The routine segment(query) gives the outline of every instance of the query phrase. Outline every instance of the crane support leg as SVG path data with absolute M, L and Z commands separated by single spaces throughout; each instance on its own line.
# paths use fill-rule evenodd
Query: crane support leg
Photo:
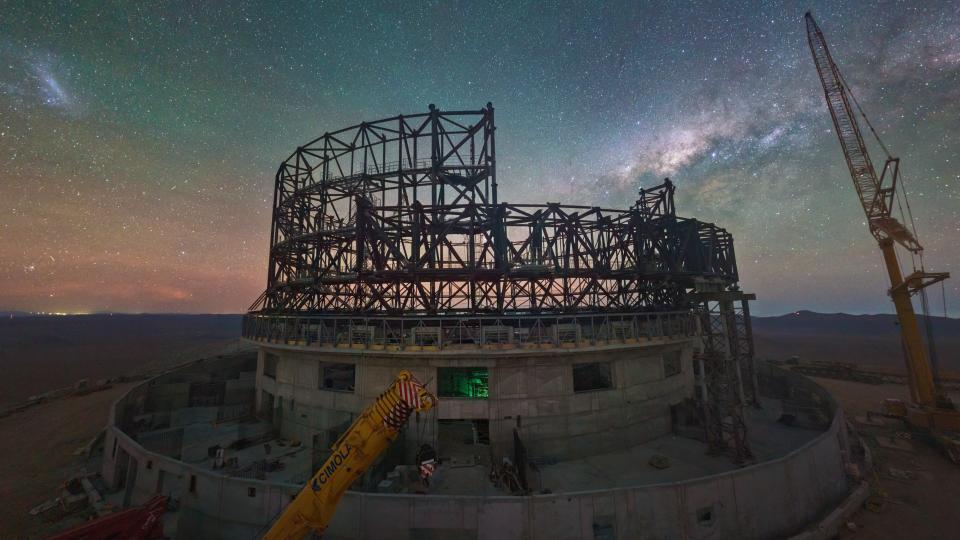
M 894 303 L 901 331 L 909 375 L 912 385 L 913 400 L 921 406 L 934 406 L 936 397 L 933 378 L 916 315 L 911 301 L 909 288 L 904 286 L 904 282 L 895 251 L 893 240 L 888 238 L 880 241 L 880 246 L 889 276 L 891 285 L 890 294 Z

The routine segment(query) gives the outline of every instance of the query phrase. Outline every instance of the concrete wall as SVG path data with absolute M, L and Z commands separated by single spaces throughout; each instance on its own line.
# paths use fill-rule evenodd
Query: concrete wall
M 761 386 L 798 387 L 828 403 L 833 416 L 828 429 L 810 442 L 781 458 L 725 473 L 682 482 L 573 493 L 511 497 L 395 495 L 347 492 L 325 538 L 336 539 L 511 538 L 560 540 L 589 539 L 608 532 L 619 539 L 648 538 L 776 538 L 792 534 L 842 500 L 849 488 L 844 466 L 846 450 L 844 417 L 826 391 L 801 376 L 765 366 L 761 371 Z M 145 398 L 146 383 L 133 389 L 114 406 L 106 436 L 103 474 L 109 486 L 128 490 L 130 504 L 141 504 L 156 492 L 171 493 L 180 501 L 178 538 L 252 538 L 288 502 L 301 486 L 227 477 L 145 450 L 115 426 L 119 413 L 127 403 Z M 123 465 L 127 467 L 127 486 L 118 485 L 115 472 Z M 195 491 L 190 491 L 191 477 L 195 477 Z
M 525 351 L 444 352 L 379 354 L 367 351 L 321 352 L 272 347 L 261 349 L 257 381 L 258 411 L 264 391 L 274 396 L 274 422 L 284 437 L 299 439 L 309 445 L 316 434 L 318 444 L 327 449 L 336 434 L 392 382 L 399 369 L 407 369 L 435 393 L 438 367 L 487 367 L 489 374 L 489 399 L 441 398 L 436 412 L 422 419 L 426 424 L 407 431 L 406 445 L 412 451 L 423 442 L 436 442 L 436 419 L 489 419 L 491 442 L 495 455 L 510 455 L 513 447 L 512 431 L 517 426 L 531 456 L 552 459 L 568 459 L 624 449 L 670 432 L 670 406 L 693 396 L 692 342 L 688 340 L 662 340 L 634 345 Z M 613 389 L 574 393 L 572 364 L 599 361 L 612 363 Z M 356 390 L 352 393 L 319 389 L 320 365 L 324 362 L 353 363 L 356 367 Z M 682 370 L 679 375 L 664 377 L 663 354 L 680 352 Z M 264 357 L 269 354 L 277 359 L 276 378 L 263 375 Z

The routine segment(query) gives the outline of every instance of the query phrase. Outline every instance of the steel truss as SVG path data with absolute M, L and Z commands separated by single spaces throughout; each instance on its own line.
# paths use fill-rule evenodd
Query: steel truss
M 756 297 L 737 290 L 716 290 L 708 292 L 702 291 L 692 295 L 699 300 L 700 333 L 704 346 L 697 359 L 705 389 L 699 396 L 704 415 L 707 442 L 711 453 L 730 453 L 735 463 L 746 464 L 754 459 L 747 437 L 747 430 L 743 415 L 743 405 L 758 403 L 756 372 L 754 364 L 752 332 L 748 302 Z
M 442 111 L 431 105 L 429 112 L 368 122 L 325 135 L 297 149 L 279 168 L 276 179 L 267 289 L 249 310 L 266 314 L 301 313 L 406 316 L 618 312 L 687 309 L 690 305 L 688 294 L 696 280 L 708 279 L 730 286 L 738 281 L 732 235 L 715 225 L 676 216 L 673 202 L 674 186 L 669 182 L 641 192 L 639 200 L 628 211 L 551 203 L 544 205 L 513 205 L 497 201 L 494 108 L 489 104 L 477 111 Z

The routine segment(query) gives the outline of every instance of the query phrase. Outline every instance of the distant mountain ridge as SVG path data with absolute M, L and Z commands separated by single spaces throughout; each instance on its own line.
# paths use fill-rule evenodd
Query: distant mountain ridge
M 16 317 L 33 316 L 34 314 L 29 312 L 21 311 L 0 311 L 0 318 L 8 318 L 12 316 Z
M 866 315 L 853 315 L 841 313 L 820 313 L 808 311 L 800 311 L 783 315 L 770 317 L 752 317 L 752 322 L 757 356 L 780 359 L 798 355 L 802 358 L 831 361 L 843 361 L 899 369 L 903 369 L 903 356 L 896 316 L 892 314 Z M 960 371 L 960 319 L 942 317 L 931 317 L 935 343 L 941 369 L 954 372 Z M 925 330 L 921 319 L 921 332 Z
M 855 315 L 843 313 L 822 313 L 803 310 L 778 316 L 764 317 L 752 317 L 754 329 L 761 328 L 765 331 L 813 332 L 818 334 L 871 335 L 880 335 L 891 332 L 900 335 L 896 315 L 892 314 Z M 960 332 L 960 319 L 935 317 L 931 317 L 935 334 Z

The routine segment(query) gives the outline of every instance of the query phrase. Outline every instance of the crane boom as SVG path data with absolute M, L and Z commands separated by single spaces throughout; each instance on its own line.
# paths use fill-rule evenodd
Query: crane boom
M 300 540 L 312 531 L 321 536 L 327 527 L 339 501 L 345 492 L 395 440 L 411 413 L 429 410 L 435 405 L 436 399 L 407 370 L 400 372 L 394 382 L 369 406 L 361 414 L 333 445 L 331 454 L 293 501 L 288 505 L 263 538 L 267 540 Z
M 831 55 L 824 36 L 809 11 L 805 16 L 809 46 L 823 87 L 827 104 L 856 190 L 867 218 L 870 231 L 879 241 L 889 237 L 914 253 L 921 251 L 922 247 L 910 231 L 891 215 L 899 167 L 899 159 L 890 157 L 886 162 L 882 175 L 878 176 L 864 141 L 861 130 L 851 106 L 851 97 L 841 74 Z M 883 180 L 889 176 L 891 183 L 890 187 L 883 187 Z
M 913 400 L 921 406 L 935 406 L 937 399 L 932 369 L 912 303 L 911 296 L 928 286 L 950 276 L 946 273 L 930 273 L 920 270 L 903 277 L 895 249 L 896 242 L 911 252 L 919 254 L 924 250 L 913 234 L 891 214 L 899 173 L 899 159 L 889 155 L 879 178 L 871 160 L 851 104 L 854 99 L 829 51 L 825 38 L 811 15 L 808 11 L 805 16 L 808 42 L 823 88 L 827 104 L 856 190 L 866 215 L 870 231 L 879 243 L 891 283 L 889 293 L 894 303 L 900 327 Z M 887 188 L 883 184 L 888 177 L 891 183 Z

